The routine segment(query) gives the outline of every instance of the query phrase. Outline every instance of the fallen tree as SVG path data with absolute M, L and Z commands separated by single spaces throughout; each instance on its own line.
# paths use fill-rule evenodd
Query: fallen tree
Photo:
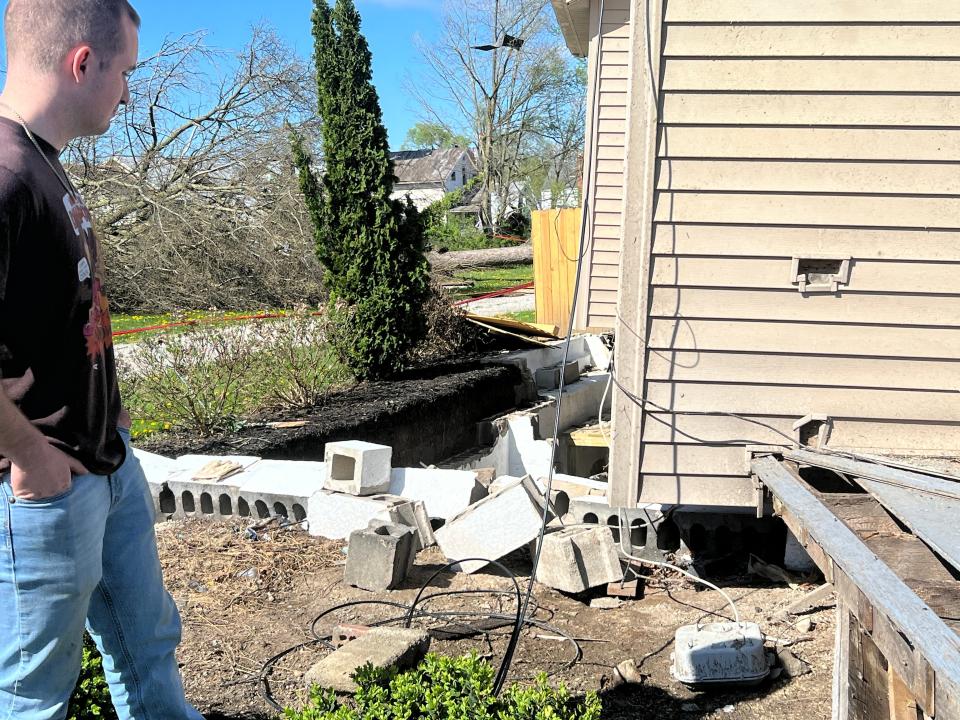
M 511 247 L 458 251 L 443 253 L 432 252 L 426 256 L 434 271 L 448 272 L 456 270 L 504 266 L 522 264 L 528 264 L 533 262 L 533 250 L 530 244 Z

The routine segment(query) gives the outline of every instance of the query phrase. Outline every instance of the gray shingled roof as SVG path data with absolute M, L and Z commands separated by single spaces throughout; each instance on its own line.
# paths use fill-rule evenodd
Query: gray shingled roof
M 470 151 L 465 148 L 456 147 L 447 149 L 400 151 L 389 153 L 394 163 L 394 172 L 398 179 L 398 184 L 429 184 L 445 182 L 455 168 L 462 155 Z

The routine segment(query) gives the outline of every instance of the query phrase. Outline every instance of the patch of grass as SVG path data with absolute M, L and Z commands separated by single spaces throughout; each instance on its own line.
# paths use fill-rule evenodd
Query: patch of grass
M 534 278 L 533 264 L 520 264 L 509 266 L 460 271 L 454 274 L 459 279 L 473 281 L 473 287 L 454 291 L 454 298 L 459 299 L 474 297 L 519 285 L 532 282 Z
M 527 310 L 523 311 L 508 313 L 504 313 L 497 316 L 498 317 L 525 323 L 536 323 L 536 310 Z
M 290 311 L 273 309 L 262 309 L 258 310 L 230 311 L 215 311 L 193 310 L 174 313 L 154 314 L 111 314 L 112 331 L 118 332 L 174 323 L 193 323 L 202 324 L 222 322 L 229 322 L 238 318 L 252 315 L 271 314 L 285 315 Z M 183 326 L 114 337 L 114 342 L 118 344 L 138 342 L 160 333 L 180 333 L 189 331 L 197 326 L 192 324 Z

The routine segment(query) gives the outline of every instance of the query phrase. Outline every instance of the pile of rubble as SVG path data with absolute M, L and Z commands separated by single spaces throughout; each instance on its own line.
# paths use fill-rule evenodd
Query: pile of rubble
M 539 581 L 564 592 L 575 593 L 624 578 L 610 527 L 561 526 L 555 517 L 567 512 L 570 497 L 597 500 L 597 483 L 568 476 L 557 477 L 552 499 L 545 498 L 543 482 L 526 477 L 494 476 L 493 469 L 461 470 L 391 467 L 392 448 L 362 441 L 328 442 L 323 462 L 274 461 L 242 456 L 212 458 L 189 455 L 173 460 L 136 450 L 153 490 L 159 518 L 192 517 L 266 519 L 276 515 L 302 525 L 313 536 L 349 541 L 344 582 L 373 592 L 394 589 L 403 582 L 419 551 L 436 544 L 458 572 L 472 573 L 538 540 L 545 513 L 551 522 L 541 553 Z

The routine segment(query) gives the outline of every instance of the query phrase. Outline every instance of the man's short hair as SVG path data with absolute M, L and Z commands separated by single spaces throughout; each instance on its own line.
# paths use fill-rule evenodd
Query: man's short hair
M 139 29 L 140 17 L 128 0 L 9 0 L 5 15 L 5 35 L 8 58 L 22 58 L 39 70 L 55 71 L 70 49 L 87 42 L 105 62 L 111 60 L 121 50 L 122 20 L 124 13 Z

